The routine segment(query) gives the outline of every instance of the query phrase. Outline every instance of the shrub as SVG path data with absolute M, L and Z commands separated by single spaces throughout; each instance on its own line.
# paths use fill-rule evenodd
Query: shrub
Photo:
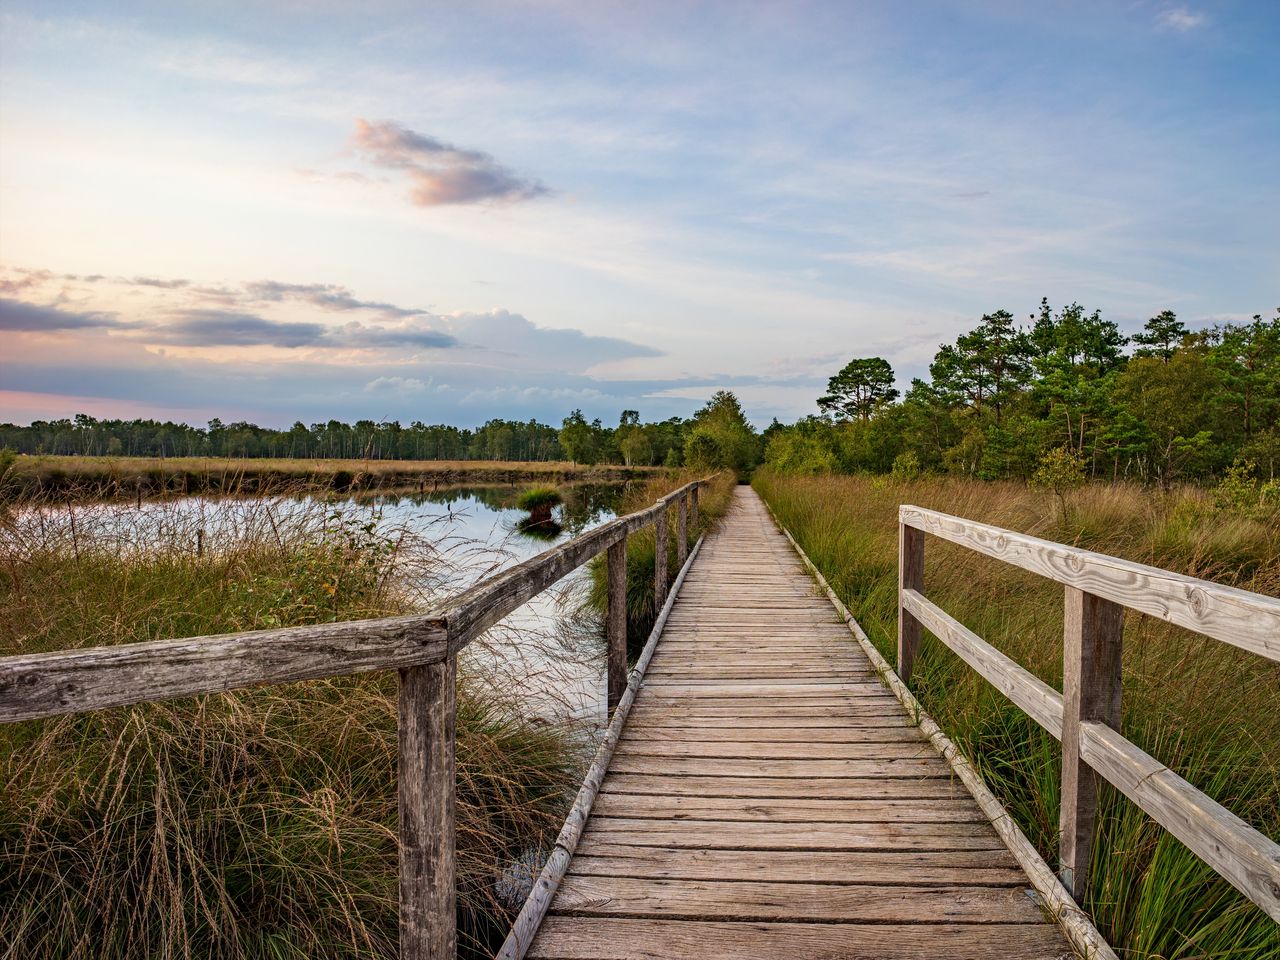
M 911 451 L 904 451 L 896 456 L 892 465 L 891 474 L 895 479 L 902 480 L 914 479 L 920 476 L 922 472 L 921 462 L 917 454 Z

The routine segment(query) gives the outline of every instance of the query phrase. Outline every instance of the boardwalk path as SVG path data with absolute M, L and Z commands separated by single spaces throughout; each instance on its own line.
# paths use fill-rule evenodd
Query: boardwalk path
M 886 958 L 1071 957 L 1060 930 L 1045 918 L 1028 892 L 1028 881 L 967 792 L 880 682 L 828 602 L 815 595 L 809 577 L 754 491 L 740 486 L 722 528 L 706 541 L 673 609 L 567 875 L 528 955 L 540 958 Z

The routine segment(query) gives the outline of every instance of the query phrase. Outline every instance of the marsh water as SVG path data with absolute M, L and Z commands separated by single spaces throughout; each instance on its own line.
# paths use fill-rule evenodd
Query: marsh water
M 396 588 L 407 594 L 414 607 L 424 610 L 483 579 L 615 517 L 626 483 L 562 484 L 563 503 L 555 508 L 549 522 L 535 523 L 514 504 L 527 485 L 424 488 L 408 492 L 373 492 L 348 496 L 213 497 L 191 496 L 50 506 L 26 512 L 19 522 L 40 526 L 42 536 L 59 535 L 78 549 L 91 543 L 122 552 L 160 549 L 210 551 L 250 539 L 287 541 L 299 531 L 341 529 L 343 535 L 394 545 Z M 584 566 L 517 610 L 464 650 L 460 660 L 462 682 L 493 691 L 548 721 L 566 718 L 598 723 L 605 715 L 603 647 L 598 619 L 584 610 L 590 575 Z

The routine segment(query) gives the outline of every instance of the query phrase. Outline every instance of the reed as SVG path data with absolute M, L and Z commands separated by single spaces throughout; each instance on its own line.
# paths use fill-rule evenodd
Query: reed
M 221 959 L 397 956 L 396 678 L 391 673 L 269 687 L 0 726 L 0 958 L 216 957 Z M 39 504 L 0 519 L 0 655 L 391 614 L 422 604 L 437 590 L 440 556 L 402 531 L 384 530 L 373 515 L 316 503 L 288 506 L 265 498 L 225 504 L 218 527 L 179 506 L 135 522 L 103 509 Z M 484 957 L 505 932 L 530 863 L 539 861 L 554 838 L 582 770 L 581 729 L 531 719 L 488 683 L 463 671 L 457 715 L 459 918 L 463 955 Z
M 1131 485 L 1092 485 L 1066 494 L 1064 511 L 1053 493 L 1010 483 L 852 476 L 799 477 L 760 471 L 753 483 L 836 590 L 882 653 L 892 661 L 896 642 L 897 506 L 912 503 L 1265 594 L 1280 595 L 1280 525 L 1273 516 L 1235 514 L 1215 507 L 1213 495 L 1190 488 L 1161 493 Z M 1123 728 L 1130 739 L 1269 836 L 1280 835 L 1280 712 L 1260 705 L 1280 703 L 1280 666 L 1130 611 L 1125 631 Z M 1113 789 L 1104 790 L 1091 884 L 1084 904 L 1105 936 L 1128 957 L 1274 959 L 1278 942 L 1275 923 Z M 972 761 L 1049 863 L 1056 863 L 1060 762 L 1059 744 L 933 638 L 927 638 L 915 667 L 912 689 Z M 1028 573 L 939 541 L 929 542 L 925 578 L 928 595 L 973 630 L 1051 685 L 1062 685 L 1063 588 Z

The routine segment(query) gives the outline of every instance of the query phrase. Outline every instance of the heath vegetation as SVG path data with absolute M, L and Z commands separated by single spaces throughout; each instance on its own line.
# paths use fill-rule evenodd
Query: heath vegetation
M 898 504 L 911 503 L 1273 596 L 1280 596 L 1280 508 L 1256 478 L 1237 470 L 1214 491 L 1176 486 L 1166 492 L 1129 484 L 1077 485 L 1073 468 L 1062 467 L 1066 474 L 1037 488 L 1018 483 L 940 478 L 797 476 L 761 470 L 753 482 L 888 659 L 895 659 Z M 1203 638 L 1130 611 L 1125 620 L 1123 728 L 1127 737 L 1266 834 L 1280 836 L 1280 715 L 1259 705 L 1280 703 L 1280 666 L 1226 644 Z M 1106 790 L 1086 908 L 1122 956 L 1161 958 L 1270 958 L 1276 955 L 1275 923 L 1122 796 Z M 1060 744 L 928 634 L 911 685 L 927 709 L 972 760 L 1049 863 L 1057 863 Z M 1063 587 L 992 559 L 930 538 L 926 552 L 926 590 L 932 600 L 1046 682 L 1062 689 Z

